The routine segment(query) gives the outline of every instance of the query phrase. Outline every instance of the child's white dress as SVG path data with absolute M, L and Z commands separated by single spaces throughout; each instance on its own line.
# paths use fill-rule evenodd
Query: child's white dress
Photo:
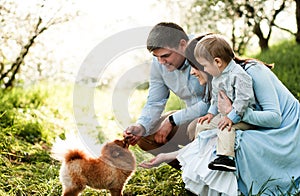
M 182 179 L 185 184 L 185 188 L 198 195 L 205 196 L 218 196 L 222 195 L 227 196 L 234 196 L 238 195 L 238 190 L 237 179 L 235 173 L 231 172 L 211 170 L 207 167 L 209 163 L 216 158 L 217 129 L 213 129 L 199 133 L 197 138 L 191 143 L 186 146 L 180 150 L 177 157 L 182 167 Z

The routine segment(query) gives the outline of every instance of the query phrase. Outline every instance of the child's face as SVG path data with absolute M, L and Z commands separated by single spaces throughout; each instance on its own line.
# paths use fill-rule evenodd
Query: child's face
M 198 78 L 200 85 L 203 85 L 207 83 L 208 78 L 207 73 L 204 72 L 196 69 L 192 67 L 190 73 L 192 75 Z
M 222 71 L 220 69 L 221 65 L 222 67 L 222 62 L 217 58 L 216 57 L 212 63 L 208 61 L 204 58 L 200 57 L 201 58 L 197 58 L 198 63 L 204 67 L 204 71 L 208 73 L 214 77 L 216 77 L 220 75 Z

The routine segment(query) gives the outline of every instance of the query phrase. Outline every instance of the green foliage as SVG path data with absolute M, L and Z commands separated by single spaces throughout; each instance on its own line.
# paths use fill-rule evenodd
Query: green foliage
M 277 191 L 270 191 L 269 188 L 270 188 L 269 183 L 275 181 L 279 179 L 276 179 L 270 178 L 265 182 L 264 182 L 260 188 L 257 193 L 253 194 L 253 183 L 251 184 L 248 196 L 257 196 L 266 195 L 266 191 L 270 192 L 268 194 L 268 195 L 285 196 L 300 196 L 299 187 L 296 183 L 293 177 L 291 180 L 291 184 L 289 190 L 286 192 L 282 191 L 279 184 L 275 189 Z M 240 196 L 244 196 L 243 194 Z
M 37 108 L 40 106 L 45 104 L 45 98 L 48 97 L 48 92 L 43 90 L 39 88 L 33 89 L 24 89 L 20 87 L 15 87 L 17 88 L 10 89 L 4 90 L 6 89 L 1 89 L 0 94 L 0 98 L 2 106 L 1 110 L 5 109 L 3 108 L 10 109 L 17 108 L 30 109 Z
M 184 188 L 184 184 L 181 177 L 181 171 L 175 169 L 167 165 L 163 165 L 159 167 L 147 170 L 138 168 L 136 172 L 129 181 L 125 187 L 124 194 L 127 195 L 143 195 L 147 196 L 158 195 L 163 195 L 168 196 L 170 195 L 183 196 L 188 194 Z
M 272 63 L 276 64 L 273 70 L 274 72 L 278 77 L 293 94 L 300 100 L 300 60 L 299 56 L 300 52 L 300 46 L 298 43 L 297 45 L 295 41 L 284 41 L 273 46 L 267 51 L 264 52 L 254 56 L 257 58 L 267 63 Z
M 171 91 L 169 99 L 166 105 L 165 111 L 167 111 L 178 110 L 186 107 L 185 103 L 180 99 L 172 92 Z
M 58 182 L 58 170 L 59 166 L 50 156 L 49 151 L 52 139 L 55 135 L 55 126 L 44 118 L 50 114 L 55 113 L 55 110 L 51 111 L 46 107 L 49 94 L 45 89 L 34 87 L 30 89 L 15 88 L 10 90 L 0 90 L 0 142 L 0 191 L 0 195 L 60 195 L 61 190 L 61 186 Z

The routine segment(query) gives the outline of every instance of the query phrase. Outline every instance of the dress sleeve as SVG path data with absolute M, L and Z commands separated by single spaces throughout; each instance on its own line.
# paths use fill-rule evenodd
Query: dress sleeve
M 262 127 L 277 128 L 280 126 L 282 119 L 281 117 L 280 106 L 276 89 L 270 77 L 272 71 L 264 65 L 256 62 L 247 69 L 246 67 L 246 72 L 252 77 L 253 83 L 253 87 L 256 100 L 262 111 L 257 111 L 250 108 L 247 108 L 242 120 L 245 122 Z

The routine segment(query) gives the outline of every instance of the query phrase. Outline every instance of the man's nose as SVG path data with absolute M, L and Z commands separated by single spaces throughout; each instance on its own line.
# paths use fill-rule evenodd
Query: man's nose
M 165 64 L 166 62 L 166 60 L 162 57 L 158 57 L 158 60 L 160 64 Z

